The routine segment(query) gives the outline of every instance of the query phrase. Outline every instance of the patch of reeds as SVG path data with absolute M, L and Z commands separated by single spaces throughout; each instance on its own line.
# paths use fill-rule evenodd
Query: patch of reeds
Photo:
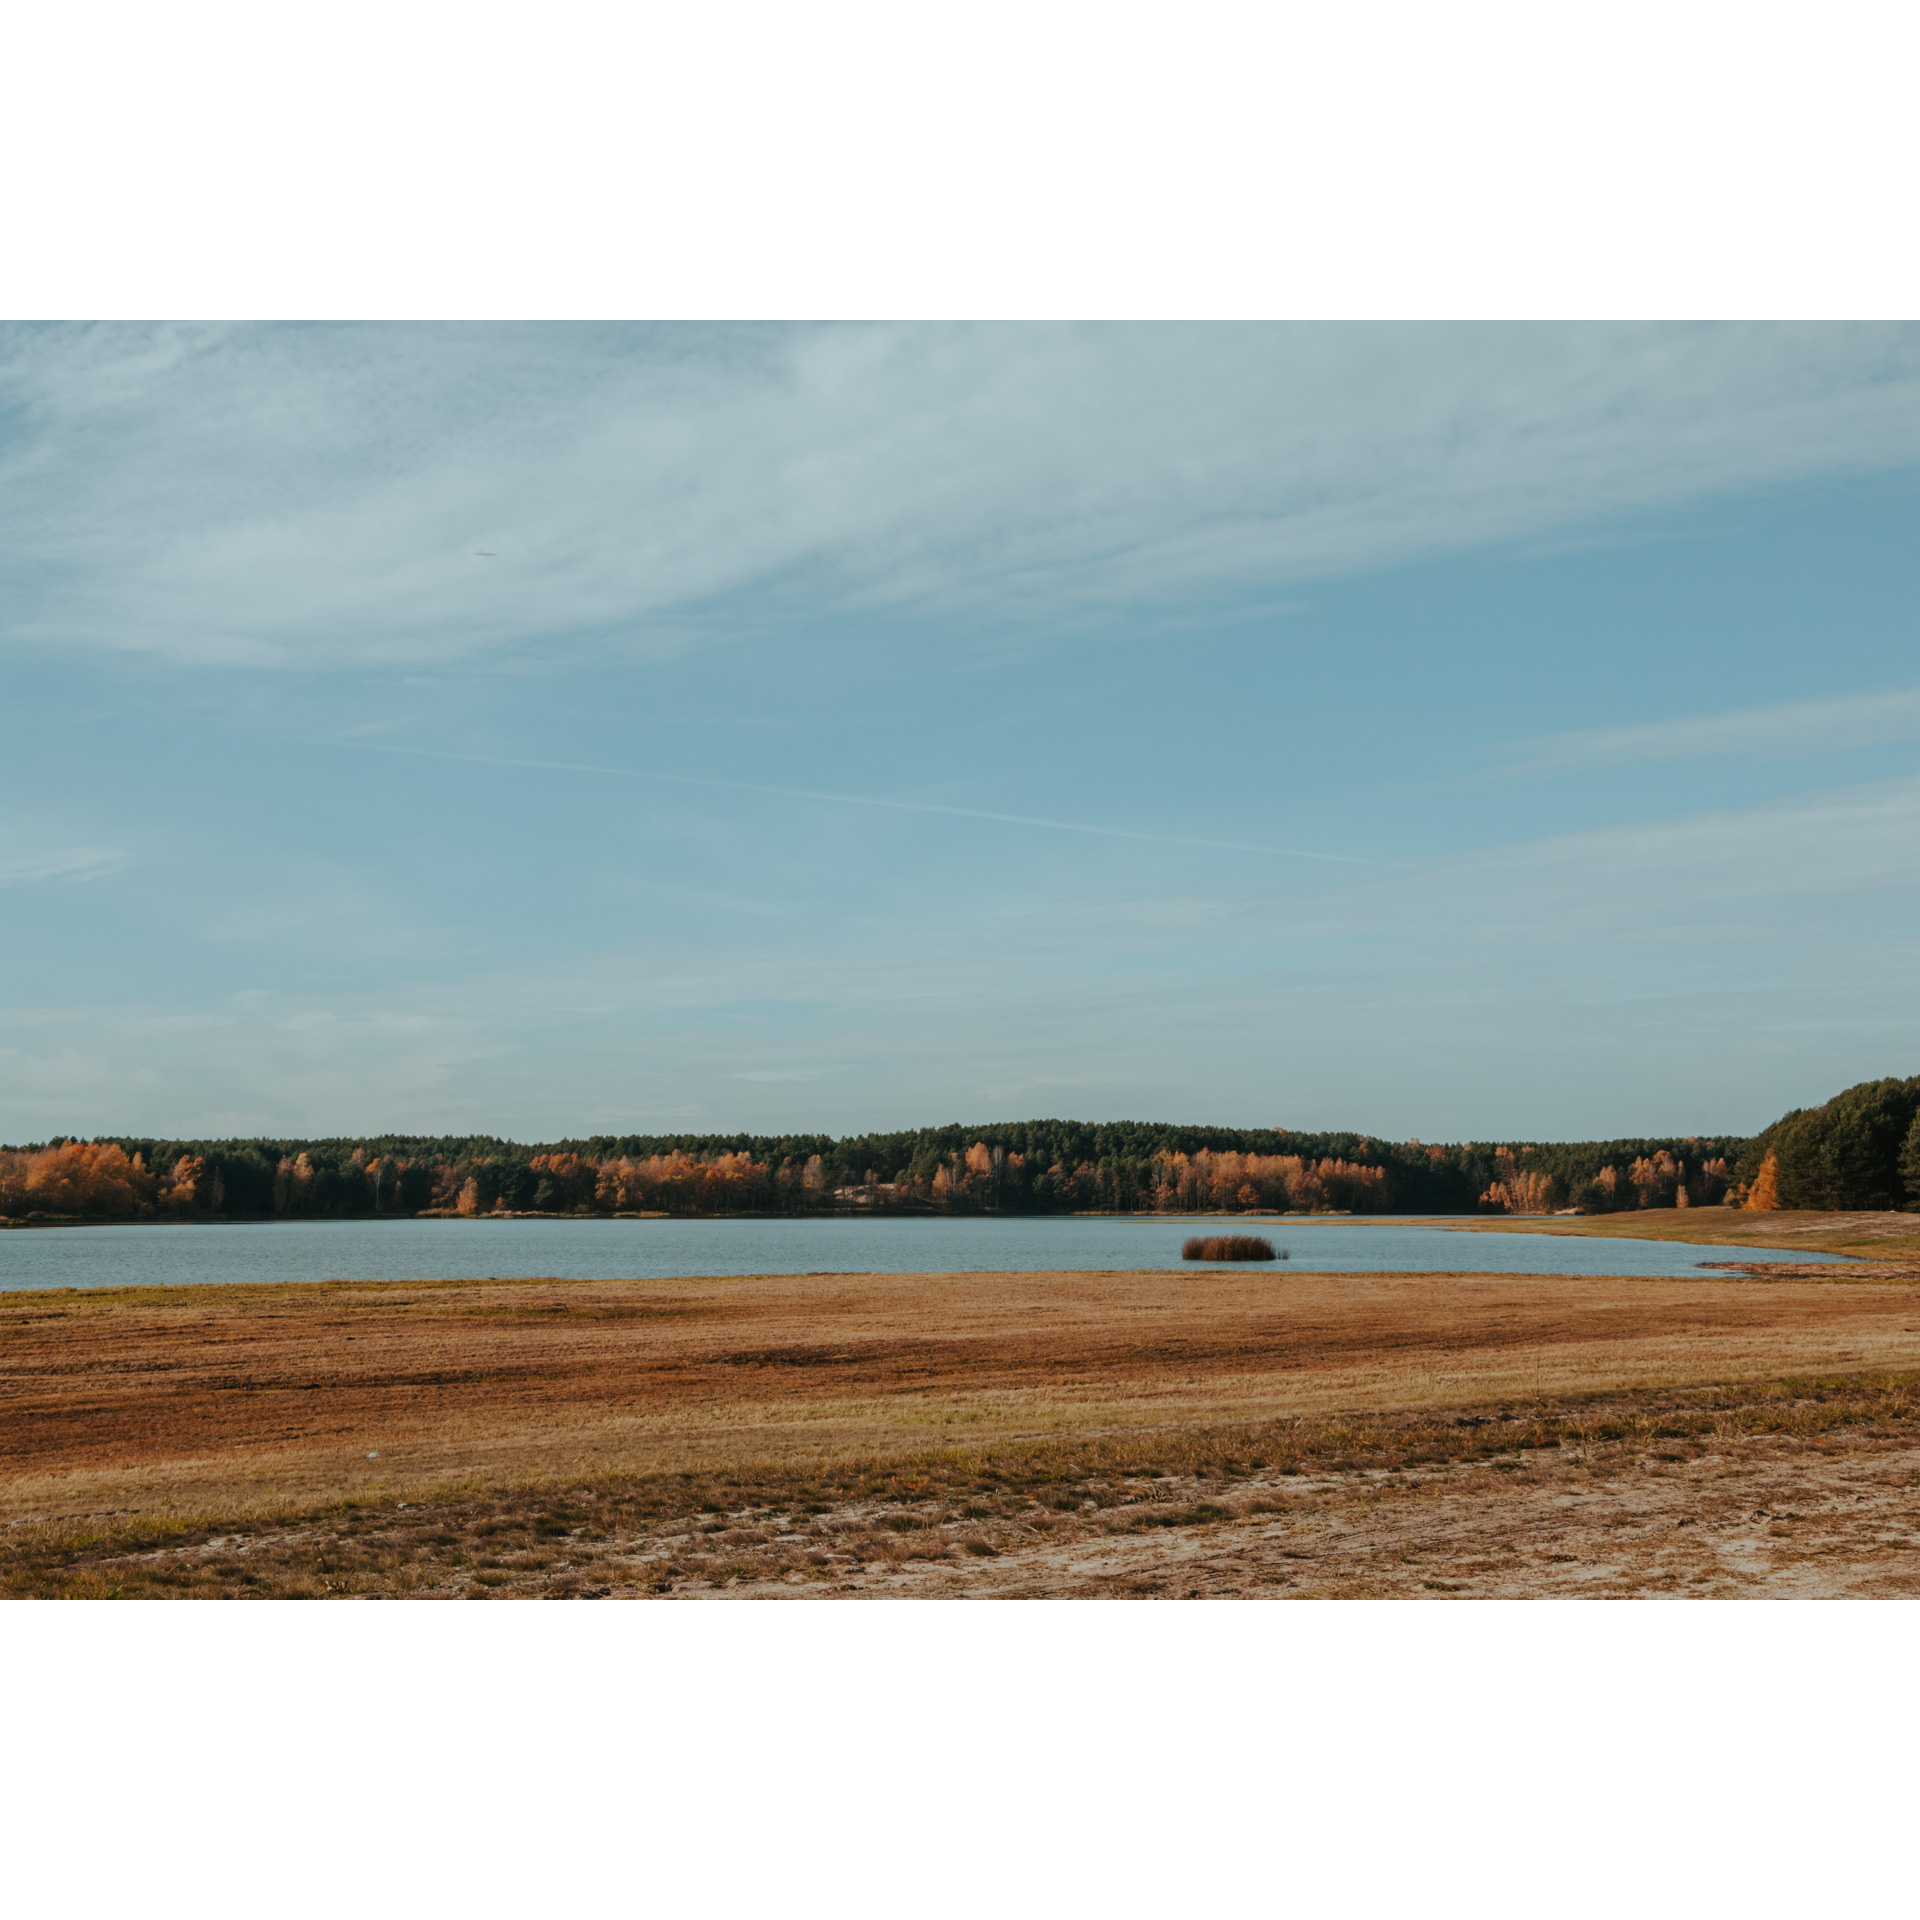
M 1277 1253 L 1271 1242 L 1264 1237 L 1248 1235 L 1193 1236 L 1184 1243 L 1182 1255 L 1185 1260 L 1223 1261 L 1270 1261 L 1288 1257 L 1284 1252 Z

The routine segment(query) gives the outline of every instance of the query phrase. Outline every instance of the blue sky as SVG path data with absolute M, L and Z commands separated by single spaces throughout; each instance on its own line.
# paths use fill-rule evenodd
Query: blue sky
M 833 1129 L 1050 1114 L 1353 1128 L 1438 1139 L 1748 1129 L 1867 1075 L 1920 1070 L 1920 649 L 1920 329 L 1880 327 L 1274 326 L 664 327 L 15 328 L 0 335 L 0 613 L 6 744 L 0 768 L 0 1138 L 126 1129 L 171 1133 Z

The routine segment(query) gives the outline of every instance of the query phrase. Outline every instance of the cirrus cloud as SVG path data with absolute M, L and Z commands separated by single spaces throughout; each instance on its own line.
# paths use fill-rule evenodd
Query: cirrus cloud
M 1301 581 L 1488 543 L 1557 536 L 1731 490 L 1920 462 L 1920 329 L 1905 327 L 1008 326 L 570 327 L 562 326 L 17 327 L 0 336 L 0 512 L 12 532 L 0 557 L 6 638 L 209 662 L 319 668 L 529 659 L 608 646 L 668 653 L 798 616 L 930 617 L 997 632 L 1261 597 Z

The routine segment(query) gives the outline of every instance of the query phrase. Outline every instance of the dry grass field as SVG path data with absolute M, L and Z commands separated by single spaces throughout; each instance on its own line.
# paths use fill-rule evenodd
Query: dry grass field
M 1739 1272 L 1678 1280 L 1498 1275 L 1330 1275 L 1261 1266 L 1146 1273 L 863 1275 L 585 1282 L 543 1280 L 184 1288 L 0 1295 L 0 1592 L 49 1595 L 1215 1594 L 1902 1593 L 1920 1590 L 1920 1268 L 1893 1260 L 1810 1271 L 1761 1262 Z
M 1856 1213 L 1774 1211 L 1755 1214 L 1726 1208 L 1653 1209 L 1594 1216 L 1531 1216 L 1431 1222 L 1464 1231 L 1567 1234 L 1589 1238 L 1658 1240 L 1698 1245 L 1717 1244 L 1780 1250 L 1809 1249 L 1873 1261 L 1920 1262 L 1920 1214 L 1900 1212 Z

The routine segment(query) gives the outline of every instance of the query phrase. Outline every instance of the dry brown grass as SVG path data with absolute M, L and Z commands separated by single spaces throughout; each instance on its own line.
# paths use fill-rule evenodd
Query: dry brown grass
M 833 1468 L 621 1476 L 566 1485 L 439 1488 L 412 1502 L 363 1498 L 237 1520 L 199 1515 L 15 1523 L 0 1533 L 0 1593 L 49 1597 L 633 1597 L 716 1594 L 1416 1594 L 1701 1591 L 1920 1593 L 1914 1497 L 1920 1486 L 1920 1373 L 1618 1394 L 1420 1415 L 1328 1418 L 942 1451 Z
M 1248 1501 L 1295 1501 L 1304 1476 L 1506 1476 L 1493 1455 L 1561 1462 L 1634 1446 L 1669 1426 L 1678 1445 L 1803 1447 L 1844 1428 L 1862 1447 L 1907 1444 L 1920 1346 L 1920 1295 L 1898 1269 L 1847 1268 L 1844 1280 L 1758 1264 L 1747 1274 L 1676 1281 L 1487 1275 L 1327 1275 L 1280 1269 L 1134 1274 L 843 1275 L 645 1282 L 454 1282 L 157 1289 L 0 1295 L 0 1580 L 9 1592 L 476 1593 L 819 1588 L 884 1580 L 1004 1591 L 1017 1562 L 1095 1534 L 1140 1554 L 1247 1520 Z
M 1876 1262 L 1920 1262 L 1920 1213 L 1756 1212 L 1724 1208 L 1657 1209 L 1570 1218 L 1488 1218 L 1469 1221 L 1436 1219 L 1425 1222 L 1469 1231 L 1569 1234 L 1581 1237 L 1647 1239 L 1694 1244 L 1726 1244 L 1778 1250 L 1816 1249 Z

